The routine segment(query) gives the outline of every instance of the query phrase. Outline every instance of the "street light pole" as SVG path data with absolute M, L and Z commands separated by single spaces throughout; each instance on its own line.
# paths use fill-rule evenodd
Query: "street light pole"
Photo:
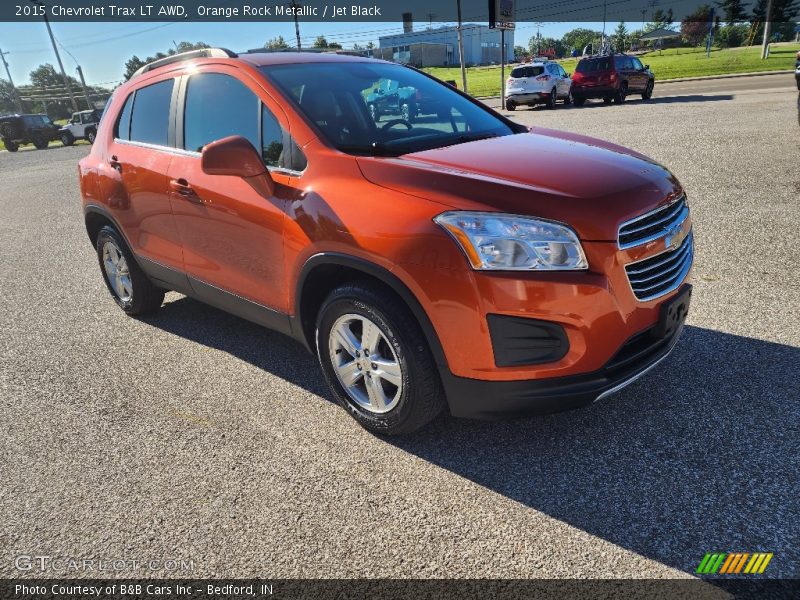
M 48 32 L 57 60 L 65 87 L 71 100 L 75 113 L 79 111 L 78 105 L 73 93 L 71 85 L 65 71 L 49 21 L 46 8 L 39 0 L 30 0 L 31 3 L 45 8 L 43 16 Z
M 462 19 L 461 8 L 461 0 L 457 0 L 457 16 L 458 20 L 457 33 L 460 64 L 462 83 L 462 88 L 465 93 L 467 92 L 467 80 L 465 67 L 465 63 L 463 41 Z
M 7 75 L 10 84 L 12 88 L 14 98 L 17 108 L 20 113 L 24 112 L 19 94 L 14 84 L 10 71 L 9 66 L 5 58 L 5 54 L 8 54 L 8 52 L 3 52 L 0 48 L 0 59 L 2 59 Z

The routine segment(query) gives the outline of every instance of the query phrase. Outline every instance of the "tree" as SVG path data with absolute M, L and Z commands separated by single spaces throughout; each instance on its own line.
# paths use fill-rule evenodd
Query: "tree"
M 653 13 L 653 17 L 650 23 L 646 24 L 644 29 L 646 33 L 659 29 L 666 29 L 671 30 L 673 23 L 673 12 L 671 8 L 665 11 L 658 9 Z
M 729 26 L 742 22 L 747 20 L 748 16 L 744 8 L 745 3 L 741 0 L 717 0 L 716 5 L 722 14 L 722 20 Z
M 366 48 L 367 50 L 371 50 L 375 48 L 374 42 L 371 41 L 366 44 Z
M 529 54 L 528 50 L 525 47 L 517 45 L 518 46 L 514 46 L 514 57 L 515 61 L 520 62 L 524 60 Z
M 693 12 L 685 17 L 681 22 L 681 34 L 683 39 L 691 46 L 697 46 L 707 38 L 711 11 L 711 7 L 707 5 L 702 5 Z
M 727 48 L 737 47 L 741 46 L 748 36 L 750 29 L 749 25 L 741 24 L 736 25 L 728 25 L 721 27 L 716 39 L 720 47 Z
M 159 59 L 179 53 L 199 49 L 210 48 L 209 44 L 202 42 L 193 42 L 181 41 L 173 48 L 168 49 L 166 53 L 158 51 L 155 55 L 146 57 L 144 60 L 135 55 L 125 62 L 125 71 L 123 75 L 125 80 L 129 80 L 139 68 L 149 63 Z
M 288 44 L 283 37 L 279 35 L 275 38 L 270 39 L 266 42 L 264 46 L 266 49 L 277 50 L 282 50 L 290 48 Z
M 621 21 L 615 30 L 612 37 L 612 41 L 615 51 L 620 52 L 624 52 L 628 43 L 628 32 L 624 21 Z
M 576 28 L 564 34 L 561 41 L 565 49 L 568 51 L 575 49 L 581 53 L 585 46 L 594 43 L 595 40 L 600 38 L 602 34 L 599 32 L 584 28 Z
M 3 79 L 0 79 L 0 114 L 15 113 L 18 111 L 14 94 L 14 90 L 9 82 Z
M 324 49 L 329 47 L 328 43 L 326 39 L 323 35 L 319 35 L 316 39 L 313 45 L 314 48 Z
M 793 22 L 795 18 L 800 10 L 800 1 L 796 0 L 773 0 L 771 19 L 772 24 L 771 31 L 771 37 L 780 40 L 789 40 L 793 39 L 795 26 Z M 752 20 L 757 21 L 762 24 L 761 30 L 761 37 L 763 37 L 763 23 L 766 17 L 766 12 L 767 0 L 757 0 L 754 6 L 753 11 Z

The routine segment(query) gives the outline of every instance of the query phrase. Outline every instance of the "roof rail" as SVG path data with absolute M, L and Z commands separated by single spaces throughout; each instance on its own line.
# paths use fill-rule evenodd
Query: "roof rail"
M 157 68 L 167 65 L 197 58 L 235 58 L 239 55 L 225 48 L 205 48 L 203 49 L 193 50 L 168 56 L 164 58 L 156 60 L 141 67 L 132 75 L 131 79 Z

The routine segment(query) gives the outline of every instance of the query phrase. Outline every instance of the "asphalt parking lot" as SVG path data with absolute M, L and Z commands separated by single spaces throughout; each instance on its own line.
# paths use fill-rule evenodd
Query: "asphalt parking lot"
M 488 423 L 443 418 L 417 436 L 386 441 L 369 435 L 331 401 L 316 362 L 293 341 L 171 292 L 161 312 L 140 320 L 124 317 L 108 295 L 84 230 L 79 205 L 76 164 L 88 146 L 0 154 L 0 552 L 0 577 L 18 577 L 14 558 L 38 553 L 78 557 L 191 560 L 197 577 L 688 577 L 707 551 L 775 552 L 767 575 L 800 578 L 800 500 L 797 461 L 800 432 L 800 184 L 796 89 L 791 74 L 730 81 L 723 86 L 660 84 L 651 103 L 515 111 L 517 121 L 602 137 L 637 149 L 668 165 L 686 187 L 696 229 L 695 293 L 686 331 L 671 358 L 627 389 L 587 409 L 538 418 Z M 171 575 L 175 573 L 120 571 L 111 575 Z

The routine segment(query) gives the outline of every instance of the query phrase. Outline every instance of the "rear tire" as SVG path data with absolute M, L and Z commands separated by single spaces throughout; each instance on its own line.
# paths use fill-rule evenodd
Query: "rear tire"
M 548 99 L 547 108 L 551 110 L 555 110 L 557 106 L 557 92 L 556 88 L 553 88 Z
M 10 141 L 4 141 L 5 148 L 10 152 L 17 152 L 19 148 L 19 144 L 15 142 L 8 140 Z
M 517 107 L 517 105 L 515 101 L 511 100 L 507 100 L 506 103 L 506 109 L 509 111 L 515 111 Z
M 564 104 L 565 106 L 570 105 L 573 103 L 573 99 L 571 90 L 570 90 L 564 100 Z
M 391 435 L 407 434 L 418 430 L 433 420 L 445 406 L 444 394 L 432 354 L 420 327 L 407 307 L 394 295 L 381 287 L 365 282 L 343 284 L 331 292 L 320 309 L 316 325 L 316 344 L 318 357 L 326 380 L 336 399 L 363 427 L 374 434 Z
M 375 104 L 371 104 L 370 103 L 369 108 L 370 115 L 374 122 L 378 122 L 380 118 L 380 115 L 377 108 Z
M 73 145 L 75 141 L 75 139 L 71 133 L 67 132 L 61 134 L 60 139 L 62 143 L 65 147 Z
M 627 84 L 622 83 L 620 86 L 614 98 L 614 103 L 621 104 L 625 103 L 627 94 Z
M 574 96 L 572 100 L 573 100 L 574 105 L 578 107 L 584 106 L 586 99 L 582 97 L 578 96 Z
M 400 110 L 402 119 L 410 123 L 414 120 L 415 116 L 416 116 L 414 111 L 408 103 L 403 103 Z
M 96 249 L 102 274 L 109 291 L 117 304 L 125 313 L 132 316 L 144 314 L 151 312 L 159 308 L 163 302 L 165 291 L 153 285 L 149 279 L 139 267 L 133 255 L 121 235 L 112 226 L 104 226 L 100 231 L 97 238 Z
M 610 97 L 603 97 L 603 103 L 606 104 L 611 104 L 612 102 L 612 98 Z
M 35 147 L 40 150 L 46 149 L 49 145 L 49 141 L 40 136 L 37 136 L 33 138 L 32 142 Z
M 86 137 L 87 141 L 91 144 L 94 144 L 96 137 L 96 131 L 93 129 L 91 129 L 86 132 Z

